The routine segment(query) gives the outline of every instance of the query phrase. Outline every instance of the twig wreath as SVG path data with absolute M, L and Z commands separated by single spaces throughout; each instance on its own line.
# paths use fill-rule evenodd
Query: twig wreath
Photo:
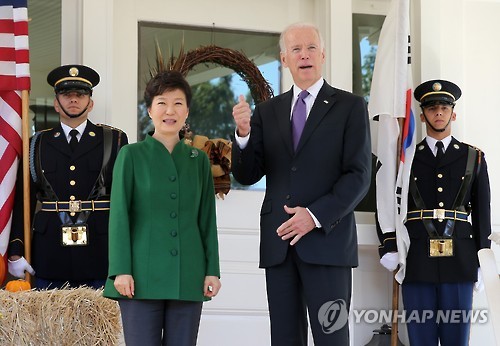
M 220 47 L 215 45 L 203 46 L 189 51 L 185 53 L 183 47 L 181 47 L 178 57 L 171 56 L 167 64 L 164 59 L 157 43 L 156 64 L 156 68 L 151 68 L 151 75 L 153 76 L 162 71 L 171 70 L 175 70 L 182 73 L 184 77 L 198 64 L 203 64 L 212 63 L 229 68 L 236 72 L 246 83 L 256 104 L 266 100 L 273 96 L 273 90 L 267 81 L 262 75 L 256 65 L 241 52 L 232 49 Z
M 182 45 L 178 57 L 171 56 L 166 63 L 164 59 L 158 43 L 156 44 L 156 67 L 150 68 L 151 77 L 155 76 L 159 73 L 165 71 L 174 70 L 178 71 L 185 77 L 196 65 L 201 64 L 213 63 L 233 70 L 245 81 L 249 88 L 253 99 L 256 104 L 266 100 L 273 96 L 273 91 L 269 84 L 263 77 L 256 65 L 241 52 L 213 45 L 203 46 L 185 53 Z M 200 135 L 193 136 L 187 123 L 180 132 L 185 141 L 193 146 L 206 152 L 210 160 L 212 173 L 214 181 L 215 194 L 223 199 L 229 191 L 231 187 L 230 173 L 231 163 L 231 141 L 220 138 L 213 139 Z

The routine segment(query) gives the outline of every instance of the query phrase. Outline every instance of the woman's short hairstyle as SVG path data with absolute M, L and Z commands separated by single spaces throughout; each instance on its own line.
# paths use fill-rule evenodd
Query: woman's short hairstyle
M 191 88 L 189 84 L 181 73 L 173 70 L 168 71 L 161 71 L 148 82 L 145 89 L 144 94 L 144 99 L 147 108 L 150 108 L 154 97 L 163 94 L 165 91 L 180 90 L 184 92 L 186 99 L 188 109 L 191 102 L 192 97 L 192 93 Z

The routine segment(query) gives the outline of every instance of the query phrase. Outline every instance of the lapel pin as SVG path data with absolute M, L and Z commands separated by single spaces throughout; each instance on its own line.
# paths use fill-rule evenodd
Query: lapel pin
M 57 132 L 54 134 L 54 138 L 56 138 L 60 136 L 60 132 Z
M 327 104 L 329 103 L 328 100 L 323 100 L 324 103 Z
M 92 131 L 90 131 L 89 134 L 91 137 L 95 137 L 96 134 Z
M 420 145 L 418 148 L 418 150 L 422 150 L 426 147 L 424 145 Z
M 459 149 L 460 148 L 458 144 L 454 144 L 454 147 L 455 149 Z

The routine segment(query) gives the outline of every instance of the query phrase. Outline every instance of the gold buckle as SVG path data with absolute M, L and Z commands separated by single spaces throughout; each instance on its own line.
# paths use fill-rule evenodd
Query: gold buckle
M 69 210 L 71 213 L 75 213 L 80 212 L 82 211 L 81 206 L 81 201 L 79 200 L 75 200 L 73 201 L 69 201 Z
M 61 226 L 62 234 L 62 246 L 84 246 L 88 244 L 88 238 L 87 229 L 86 225 L 73 225 L 69 226 Z
M 434 209 L 433 212 L 433 219 L 439 219 L 437 220 L 441 222 L 445 219 L 445 209 Z
M 429 257 L 449 257 L 453 256 L 453 239 L 429 239 Z

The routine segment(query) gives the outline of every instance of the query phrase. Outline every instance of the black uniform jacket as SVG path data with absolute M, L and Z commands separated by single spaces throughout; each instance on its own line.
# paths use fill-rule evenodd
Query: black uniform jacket
M 481 151 L 479 168 L 476 160 L 473 178 L 466 194 L 464 204 L 471 212 L 470 222 L 456 221 L 453 235 L 454 249 L 454 257 L 429 257 L 428 234 L 421 220 L 407 221 L 405 225 L 408 231 L 411 243 L 407 257 L 407 266 L 404 282 L 420 282 L 441 283 L 472 282 L 477 280 L 478 259 L 476 251 L 491 246 L 488 237 L 491 232 L 490 201 L 490 191 L 487 167 L 484 156 Z M 466 171 L 468 145 L 453 138 L 439 164 L 425 140 L 417 145 L 412 167 L 412 172 L 416 180 L 416 184 L 424 202 L 426 209 L 442 209 L 451 210 Z M 441 236 L 445 227 L 446 221 L 441 222 L 433 220 L 437 231 Z M 417 210 L 411 193 L 408 197 L 408 211 Z
M 232 148 L 232 172 L 237 181 L 245 185 L 253 184 L 266 174 L 266 191 L 261 211 L 260 267 L 269 267 L 283 262 L 286 257 L 289 241 L 284 241 L 277 235 L 276 229 L 290 217 L 284 210 L 284 205 L 307 207 L 322 225 L 322 229 L 314 229 L 303 237 L 294 245 L 300 258 L 307 263 L 353 267 L 358 266 L 356 227 L 354 209 L 368 191 L 371 172 L 371 145 L 366 104 L 362 98 L 332 87 L 325 82 L 318 95 L 308 117 L 296 153 L 293 149 L 290 118 L 293 90 L 289 91 L 257 105 L 251 120 L 251 132 L 248 145 L 242 151 L 235 142 Z
M 36 272 L 36 276 L 46 279 L 61 280 L 88 280 L 103 279 L 107 278 L 108 262 L 108 223 L 109 211 L 93 211 L 88 218 L 88 246 L 62 246 L 61 221 L 57 212 L 47 211 L 39 211 L 34 214 L 37 200 L 42 194 L 39 186 L 33 182 L 33 176 L 30 184 L 32 220 L 32 246 L 31 263 Z M 103 155 L 103 125 L 95 125 L 89 121 L 74 153 L 71 150 L 61 126 L 45 131 L 41 139 L 41 165 L 45 176 L 60 201 L 78 200 L 87 201 L 102 167 Z M 24 255 L 23 240 L 23 193 L 22 180 L 19 176 L 17 182 L 12 229 L 10 237 L 9 255 Z M 105 177 L 106 195 L 99 198 L 101 200 L 109 200 L 112 176 L 112 170 L 117 153 L 120 147 L 128 143 L 126 133 L 112 128 L 113 137 L 111 155 Z M 78 214 L 72 218 L 74 222 Z

